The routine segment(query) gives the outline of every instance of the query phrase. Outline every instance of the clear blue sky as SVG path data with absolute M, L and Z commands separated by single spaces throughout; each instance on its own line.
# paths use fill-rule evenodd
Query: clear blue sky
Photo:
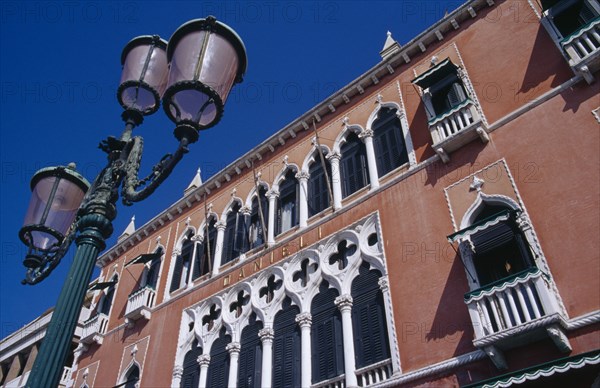
M 168 180 L 147 200 L 129 207 L 119 204 L 115 232 L 107 244 L 110 248 L 135 213 L 138 228 L 180 197 L 200 166 L 206 179 L 377 63 L 388 29 L 399 43 L 404 44 L 459 5 L 462 1 L 262 1 L 228 2 L 214 1 L 89 1 L 0 1 L 0 148 L 1 152 L 0 215 L 0 339 L 34 319 L 55 303 L 73 256 L 73 248 L 51 276 L 36 286 L 20 285 L 25 272 L 22 262 L 26 249 L 17 237 L 30 197 L 29 182 L 35 171 L 43 167 L 76 162 L 79 170 L 90 182 L 104 165 L 105 155 L 96 146 L 109 135 L 119 136 L 122 130 L 121 109 L 115 97 L 120 75 L 121 48 L 132 38 L 139 35 L 157 34 L 166 39 L 184 22 L 211 14 L 237 31 L 247 47 L 248 67 L 244 83 L 237 86 L 227 102 L 223 119 L 216 127 L 204 132 Z M 134 132 L 145 139 L 142 176 L 166 153 L 174 151 L 177 143 L 172 134 L 173 126 L 161 109 Z

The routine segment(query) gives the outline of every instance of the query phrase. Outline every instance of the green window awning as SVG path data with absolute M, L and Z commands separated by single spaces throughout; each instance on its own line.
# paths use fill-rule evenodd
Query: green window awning
M 154 253 L 142 254 L 136 257 L 124 265 L 126 267 L 130 265 L 137 264 L 141 263 L 144 264 L 151 261 L 156 258 L 160 257 L 161 253 L 157 252 Z
M 448 57 L 446 59 L 432 67 L 417 77 L 410 81 L 424 89 L 428 88 L 432 85 L 436 84 L 447 76 L 451 74 L 456 74 L 458 68 Z
M 600 350 L 596 350 L 589 352 L 580 354 L 575 356 L 567 357 L 555 360 L 498 376 L 490 379 L 464 386 L 464 388 L 503 388 L 535 381 L 542 383 L 544 379 L 557 374 L 561 374 L 587 367 L 596 365 L 600 365 Z
M 482 244 L 485 242 L 493 243 L 496 239 L 504 240 L 508 238 L 512 238 L 513 232 L 509 225 L 501 224 L 505 221 L 509 220 L 516 211 L 506 209 L 482 220 L 478 221 L 467 227 L 447 236 L 449 242 L 453 243 L 480 232 L 488 231 L 489 236 L 485 236 L 480 239 Z

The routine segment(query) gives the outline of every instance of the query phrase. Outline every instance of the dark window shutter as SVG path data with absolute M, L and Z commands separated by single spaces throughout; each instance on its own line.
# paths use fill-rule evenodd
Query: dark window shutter
M 238 378 L 238 388 L 260 388 L 261 380 L 262 358 L 262 344 L 258 335 L 259 330 L 263 327 L 261 322 L 254 322 L 244 328 L 242 332 L 240 341 L 241 349 L 239 357 Z
M 451 86 L 447 96 L 450 107 L 454 107 L 458 105 L 463 102 L 466 98 L 466 96 L 463 87 L 460 82 L 454 82 Z
M 183 261 L 182 257 L 181 255 L 177 255 L 174 267 L 171 281 L 170 292 L 172 292 L 178 289 L 179 287 L 180 282 L 182 273 Z
M 359 275 L 352 284 L 353 310 L 352 314 L 356 357 L 356 367 L 361 368 L 384 360 L 390 357 L 390 351 L 386 320 L 385 307 L 382 293 L 379 288 L 378 281 L 381 275 L 378 271 L 374 270 L 370 271 L 368 263 L 364 262 L 359 269 Z
M 327 282 L 323 282 L 318 293 L 314 298 L 311 306 L 312 322 L 311 328 L 312 348 L 312 382 L 315 383 L 338 376 L 344 373 L 344 359 L 341 316 L 339 310 L 335 304 L 335 299 L 339 294 L 335 289 L 329 288 Z
M 152 260 L 151 264 L 147 274 L 146 281 L 146 285 L 155 290 L 156 290 L 160 267 L 161 262 L 161 258 L 160 257 Z
M 114 296 L 115 290 L 115 286 L 111 285 L 107 290 L 102 302 L 100 313 L 107 315 L 109 314 L 112 304 Z
M 211 358 L 207 375 L 207 387 L 227 387 L 229 367 L 230 363 L 229 354 L 225 347 L 231 342 L 230 336 L 226 335 L 223 328 L 219 337 L 212 345 L 210 354 Z
M 197 244 L 195 253 L 194 258 L 193 273 L 192 280 L 194 280 L 201 276 L 205 273 L 205 246 L 204 248 L 205 243 L 200 244 Z
M 300 332 L 294 317 L 300 312 L 296 306 L 288 306 L 277 314 L 274 321 L 274 328 L 275 336 L 273 346 L 273 387 L 299 387 L 301 383 L 301 366 L 300 362 L 301 354 L 301 341 Z
M 200 367 L 196 359 L 202 354 L 202 348 L 197 346 L 197 340 L 192 344 L 192 348 L 187 352 L 184 358 L 183 365 L 183 371 L 180 386 L 182 388 L 197 388 L 199 385 Z
M 357 191 L 368 184 L 369 179 L 368 178 L 366 156 L 366 149 L 364 143 L 360 140 L 356 134 L 350 134 L 347 139 L 346 143 L 341 148 L 342 157 L 340 163 L 342 175 L 342 192 L 344 198 Z
M 317 214 L 330 206 L 329 195 L 329 191 L 325 174 L 319 159 L 313 163 L 309 169 L 309 173 L 310 177 L 308 183 L 308 203 L 309 217 Z M 330 165 L 327 164 L 326 166 L 329 177 L 331 177 L 331 170 Z
M 373 126 L 374 130 L 374 137 L 373 141 L 376 154 L 376 158 L 378 173 L 380 177 L 388 173 L 394 169 L 400 166 L 408 161 L 408 157 L 400 122 L 396 115 L 396 110 L 385 108 L 379 112 L 379 118 L 375 121 Z

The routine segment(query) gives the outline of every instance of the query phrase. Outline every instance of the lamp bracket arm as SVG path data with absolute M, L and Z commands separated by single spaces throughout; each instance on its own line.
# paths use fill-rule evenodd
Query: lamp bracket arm
M 174 168 L 188 151 L 188 141 L 185 137 L 181 139 L 177 149 L 173 154 L 167 154 L 161 158 L 161 160 L 152 167 L 152 171 L 149 175 L 142 179 L 138 178 L 139 169 L 141 164 L 143 149 L 143 139 L 140 137 L 134 137 L 131 142 L 131 148 L 123 169 L 125 174 L 121 193 L 123 203 L 128 206 L 135 202 L 141 201 L 151 195 L 166 178 L 170 175 Z
M 33 268 L 28 268 L 25 279 L 21 281 L 23 284 L 34 285 L 42 281 L 50 275 L 68 251 L 69 248 L 76 236 L 79 222 L 79 218 L 77 218 L 71 225 L 62 242 L 55 251 L 43 255 L 42 263 L 39 267 Z

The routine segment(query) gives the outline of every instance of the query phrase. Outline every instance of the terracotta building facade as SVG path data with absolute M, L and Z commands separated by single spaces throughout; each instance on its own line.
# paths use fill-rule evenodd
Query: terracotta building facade
M 104 289 L 96 291 L 92 305 L 95 312 L 84 323 L 72 373 L 73 386 L 272 387 L 445 386 L 559 386 L 575 380 L 587 387 L 600 382 L 600 239 L 599 124 L 600 6 L 597 0 L 527 1 L 471 0 L 401 47 L 389 33 L 378 64 L 203 183 L 196 178 L 179 201 L 136 230 L 132 228 L 97 260 Z

